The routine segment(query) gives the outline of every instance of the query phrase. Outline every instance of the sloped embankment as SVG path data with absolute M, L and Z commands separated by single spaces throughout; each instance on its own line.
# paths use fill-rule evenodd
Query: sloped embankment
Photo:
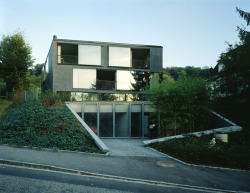
M 22 104 L 16 107 L 12 107 L 8 108 L 6 114 L 1 118 L 0 125 L 0 143 L 5 144 L 21 146 L 25 146 L 56 149 L 75 151 L 97 153 L 101 152 L 94 142 L 91 137 L 66 106 L 64 105 L 57 107 L 50 107 L 43 105 L 38 101 L 29 101 Z

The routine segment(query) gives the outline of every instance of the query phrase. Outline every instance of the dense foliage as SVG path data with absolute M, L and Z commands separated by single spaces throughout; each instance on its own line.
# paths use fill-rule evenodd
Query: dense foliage
M 150 90 L 150 97 L 157 109 L 160 115 L 160 136 L 167 136 L 177 134 L 192 132 L 196 131 L 209 129 L 209 118 L 208 114 L 209 104 L 209 95 L 207 90 L 205 81 L 199 78 L 184 78 L 174 81 L 170 76 L 166 76 L 162 83 L 154 86 Z
M 185 66 L 187 67 L 165 67 L 167 68 L 163 69 L 163 73 L 170 75 L 174 80 L 177 80 L 181 78 L 189 77 L 196 78 L 201 77 L 199 78 L 209 79 L 214 74 L 214 70 L 210 67 L 202 67 L 204 68 L 189 66 Z
M 180 139 L 173 139 L 168 141 L 150 144 L 149 146 L 169 155 L 177 158 L 181 160 L 189 163 L 206 165 L 217 166 L 232 168 L 236 168 L 249 170 L 250 156 L 250 152 L 249 145 L 250 147 L 249 135 L 244 132 L 235 132 L 229 134 L 229 142 L 225 143 L 218 140 L 216 140 L 216 146 L 210 146 L 210 142 L 213 137 L 213 135 L 198 137 L 192 136 L 188 136 L 184 138 Z
M 4 113 L 6 108 L 12 104 L 12 102 L 8 100 L 5 99 L 5 97 L 0 97 L 0 119 L 1 117 Z
M 0 77 L 1 79 L 2 77 L 6 84 L 6 90 L 10 92 L 14 90 L 12 89 L 18 90 L 22 89 L 27 86 L 28 81 L 26 81 L 27 71 L 28 73 L 28 68 L 32 66 L 33 62 L 33 60 L 31 54 L 31 48 L 27 42 L 26 42 L 22 33 L 18 32 L 17 32 L 11 35 L 4 35 L 0 43 Z
M 218 91 L 219 92 L 227 96 L 233 96 L 237 97 L 244 96 L 240 98 L 249 98 L 250 96 L 250 39 L 250 33 L 244 29 L 238 27 L 240 42 L 233 45 L 229 44 L 226 52 L 222 53 L 218 61 L 217 66 L 221 65 L 224 68 L 219 72 L 217 77 Z M 250 14 L 239 9 L 236 10 L 240 15 L 247 23 L 249 25 L 250 18 Z
M 2 118 L 0 125 L 0 143 L 24 146 L 28 146 L 44 148 L 50 148 L 68 150 L 86 152 L 101 152 L 98 148 L 94 143 L 91 137 L 81 125 L 73 115 L 69 109 L 64 105 L 62 107 L 52 108 L 42 105 L 37 101 L 31 101 L 23 103 L 15 108 L 9 108 L 6 114 Z

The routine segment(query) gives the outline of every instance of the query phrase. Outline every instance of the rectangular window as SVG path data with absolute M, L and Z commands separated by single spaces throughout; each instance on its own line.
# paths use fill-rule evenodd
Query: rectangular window
M 117 73 L 117 90 L 133 90 L 133 85 L 131 85 L 135 83 L 135 82 L 134 78 L 131 72 L 132 71 L 126 71 L 118 70 Z
M 109 47 L 109 66 L 126 67 L 131 67 L 131 53 L 130 48 L 113 47 Z
M 142 137 L 142 109 L 140 104 L 132 104 L 131 107 L 131 137 Z
M 115 137 L 129 137 L 129 130 L 128 113 L 129 106 L 128 104 L 124 104 L 120 105 L 121 104 L 116 104 L 115 107 Z
M 101 46 L 83 45 L 79 45 L 78 48 L 78 64 L 83 65 L 101 65 Z
M 62 45 L 58 45 L 58 63 L 61 64 L 77 64 L 78 62 L 78 45 L 70 44 L 60 44 Z
M 133 48 L 131 49 L 132 61 L 132 67 L 138 69 L 149 69 L 150 65 L 150 53 L 149 49 L 139 49 Z
M 90 128 L 93 132 L 97 134 L 97 105 L 95 104 L 85 104 L 84 107 L 84 120 L 86 123 Z
M 96 86 L 97 90 L 114 90 L 116 86 L 116 71 L 112 70 L 97 70 L 97 82 Z
M 91 89 L 95 89 L 96 81 L 96 70 L 92 69 L 73 69 L 73 88 L 80 88 Z
M 99 136 L 102 137 L 113 137 L 113 105 L 111 104 L 103 105 L 105 104 L 100 104 L 100 113 L 99 130 Z
M 155 137 L 157 136 L 157 126 L 158 118 L 156 112 L 155 114 L 156 110 L 152 104 L 144 104 L 144 137 L 150 137 L 148 136 Z M 150 127 L 151 124 L 151 129 Z

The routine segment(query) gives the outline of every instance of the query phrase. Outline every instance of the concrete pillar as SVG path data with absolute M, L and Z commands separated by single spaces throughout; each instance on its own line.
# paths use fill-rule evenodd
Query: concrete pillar
M 105 45 L 101 47 L 101 65 L 107 68 L 109 64 L 109 47 Z

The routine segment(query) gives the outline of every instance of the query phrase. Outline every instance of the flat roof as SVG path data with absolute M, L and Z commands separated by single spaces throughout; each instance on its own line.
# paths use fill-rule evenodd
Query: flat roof
M 155 47 L 162 48 L 162 46 L 152 45 L 135 44 L 123 43 L 106 42 L 94 41 L 77 40 L 61 39 L 56 39 L 58 38 L 52 40 L 54 41 L 69 43 L 83 43 L 94 44 L 98 44 L 115 45 L 126 46 L 141 47 Z

